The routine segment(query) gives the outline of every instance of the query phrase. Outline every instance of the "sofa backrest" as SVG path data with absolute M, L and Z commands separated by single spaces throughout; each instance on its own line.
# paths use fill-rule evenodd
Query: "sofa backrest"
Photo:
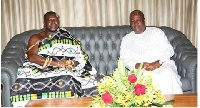
M 123 37 L 124 36 L 131 31 L 130 27 L 128 26 L 110 26 L 106 27 L 83 27 L 71 28 L 69 27 L 65 29 L 69 30 L 72 35 L 81 41 L 83 49 L 89 56 L 89 60 L 92 65 L 93 66 L 94 66 L 98 73 L 98 74 L 102 73 L 107 75 L 112 74 L 113 71 L 116 67 L 117 69 L 117 61 L 119 57 L 119 54 L 121 41 Z
M 96 69 L 98 73 L 99 74 L 103 74 L 110 75 L 117 66 L 117 61 L 120 55 L 119 54 L 121 41 L 124 36 L 128 33 L 131 32 L 129 25 L 123 25 L 125 26 L 121 26 L 93 27 L 65 27 L 72 35 L 81 41 L 83 49 L 89 56 L 89 60 L 91 63 Z M 24 59 L 20 59 L 19 55 L 24 57 L 25 50 L 29 40 L 30 36 L 36 33 L 42 32 L 42 28 L 41 30 L 31 30 L 17 35 L 12 38 L 9 42 L 2 54 L 2 56 L 6 56 L 7 57 L 2 57 L 2 62 L 6 62 L 10 59 L 15 59 L 19 66 L 20 64 L 21 66 L 24 61 Z M 157 27 L 164 31 L 167 36 L 168 39 L 172 45 L 175 51 L 175 55 L 171 58 L 175 60 L 177 66 L 180 63 L 174 59 L 181 59 L 184 61 L 185 57 L 180 55 L 177 50 L 181 50 L 187 48 L 194 52 L 194 55 L 196 50 L 189 40 L 188 40 L 184 34 L 179 31 L 176 30 L 168 27 Z M 179 73 L 183 74 L 185 73 L 180 71 L 186 71 L 180 67 L 178 67 L 178 69 Z M 22 52 L 16 52 L 12 49 L 16 49 L 16 48 Z M 14 57 L 13 58 L 13 53 L 15 53 Z M 183 53 L 188 53 L 186 52 L 180 52 Z M 184 46 L 187 45 L 187 47 Z
M 174 50 L 174 54 L 172 58 L 174 60 L 177 67 L 178 73 L 180 76 L 185 77 L 187 72 L 197 71 L 197 50 L 187 38 L 183 33 L 177 30 L 173 29 L 172 28 L 163 26 L 164 27 L 157 27 L 160 28 L 162 30 L 163 30 L 167 37 Z M 193 65 L 196 64 L 195 66 Z

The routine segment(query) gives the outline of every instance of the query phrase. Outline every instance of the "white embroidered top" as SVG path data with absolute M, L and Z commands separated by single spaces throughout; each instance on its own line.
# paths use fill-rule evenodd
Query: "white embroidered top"
M 137 63 L 148 62 L 150 63 L 159 60 L 163 62 L 169 61 L 172 56 L 174 55 L 174 51 L 166 36 L 163 31 L 158 28 L 152 27 L 146 27 L 146 30 L 141 34 L 135 34 L 134 31 L 131 32 L 125 36 L 122 40 L 120 48 L 120 60 L 124 61 L 127 68 L 131 69 L 132 67 L 134 70 L 136 62 Z

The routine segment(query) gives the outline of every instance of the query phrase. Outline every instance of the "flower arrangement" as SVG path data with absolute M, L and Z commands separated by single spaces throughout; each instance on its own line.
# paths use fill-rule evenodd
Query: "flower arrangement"
M 105 76 L 98 83 L 98 95 L 94 95 L 90 106 L 93 107 L 148 107 L 155 106 L 162 107 L 163 105 L 170 104 L 174 101 L 173 100 L 169 101 L 166 101 L 165 97 L 153 82 L 152 77 L 150 71 L 148 75 L 143 75 L 144 69 L 142 69 L 142 65 L 141 63 L 140 67 L 136 70 L 127 71 L 125 68 L 124 62 L 120 61 L 118 61 L 118 67 L 114 72 L 112 76 Z

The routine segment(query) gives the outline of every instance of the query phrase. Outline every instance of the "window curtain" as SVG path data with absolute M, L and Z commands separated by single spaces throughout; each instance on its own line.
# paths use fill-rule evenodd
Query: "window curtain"
M 1 0 L 1 52 L 4 49 L 8 41 L 15 35 L 31 29 L 39 29 L 43 28 L 43 15 L 48 11 L 54 11 L 60 15 L 60 21 L 62 27 L 71 27 L 94 26 L 106 26 L 125 25 L 129 25 L 129 15 L 132 10 L 138 9 L 144 12 L 146 24 L 148 26 L 167 26 L 178 30 L 186 34 L 187 38 L 191 41 L 193 45 L 197 47 L 197 0 Z

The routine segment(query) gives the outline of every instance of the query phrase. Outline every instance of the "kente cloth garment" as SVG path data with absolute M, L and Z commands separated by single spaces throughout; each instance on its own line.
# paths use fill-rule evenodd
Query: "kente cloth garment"
M 124 61 L 125 62 L 125 66 L 129 69 L 135 69 L 135 64 L 138 63 L 146 62 L 150 63 L 154 62 L 158 60 L 162 61 L 163 63 L 160 68 L 158 68 L 151 72 L 152 74 L 153 80 L 157 83 L 158 87 L 162 92 L 164 94 L 182 94 L 182 90 L 181 88 L 182 84 L 180 80 L 180 76 L 178 74 L 176 66 L 174 61 L 169 59 L 174 55 L 174 51 L 172 47 L 163 31 L 158 28 L 152 27 L 146 27 L 146 29 L 143 33 L 139 34 L 135 34 L 134 31 L 131 32 L 124 37 L 123 37 L 120 48 L 120 60 Z M 145 71 L 144 74 L 149 72 Z
M 49 65 L 51 66 L 45 67 L 41 66 L 35 63 L 30 62 L 27 58 L 24 64 L 18 68 L 17 78 L 15 82 L 11 87 L 11 96 L 10 98 L 12 102 L 18 102 L 37 99 L 58 98 L 82 97 L 89 97 L 97 93 L 97 82 L 94 76 L 96 74 L 96 70 L 90 64 L 88 60 L 88 55 L 83 51 L 81 46 L 81 42 L 73 37 L 68 31 L 63 28 L 59 28 L 56 32 L 52 34 L 40 41 L 38 47 L 39 50 L 38 54 L 39 56 L 52 58 L 54 61 L 58 61 L 64 59 L 76 60 L 80 63 L 77 67 L 73 67 L 72 72 L 66 68 L 60 68 L 55 66 Z

